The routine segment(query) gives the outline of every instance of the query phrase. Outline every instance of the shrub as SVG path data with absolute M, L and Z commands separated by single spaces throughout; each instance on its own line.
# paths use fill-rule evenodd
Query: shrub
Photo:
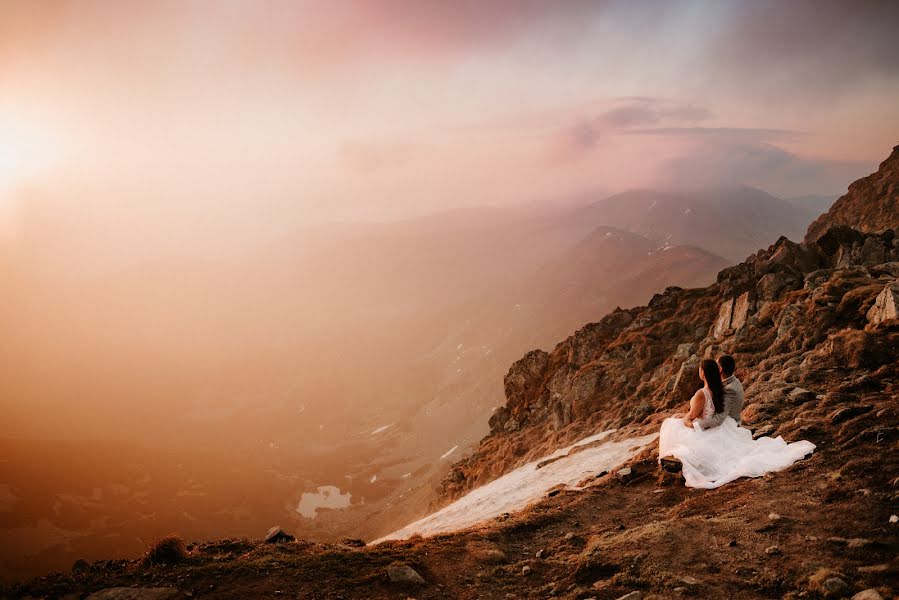
M 160 564 L 171 565 L 180 563 L 187 559 L 188 555 L 184 541 L 178 536 L 170 535 L 156 540 L 148 549 L 144 556 L 142 561 L 145 565 Z

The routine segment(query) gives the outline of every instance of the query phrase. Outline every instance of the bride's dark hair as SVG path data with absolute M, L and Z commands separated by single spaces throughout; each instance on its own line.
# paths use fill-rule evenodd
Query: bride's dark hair
M 701 368 L 707 384 L 712 394 L 712 398 L 714 406 L 715 413 L 721 413 L 724 409 L 724 389 L 718 365 L 713 359 L 704 359 L 701 364 Z

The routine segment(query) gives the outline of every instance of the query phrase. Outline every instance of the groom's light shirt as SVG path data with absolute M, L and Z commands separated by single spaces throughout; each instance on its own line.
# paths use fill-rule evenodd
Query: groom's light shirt
M 724 396 L 725 402 L 725 412 L 731 416 L 739 426 L 741 422 L 741 414 L 744 402 L 744 389 L 740 380 L 732 375 L 724 380 L 725 392 Z
M 694 421 L 702 429 L 709 429 L 718 426 L 725 420 L 727 416 L 731 416 L 739 426 L 741 422 L 741 414 L 744 401 L 744 389 L 739 379 L 733 375 L 723 380 L 724 388 L 724 412 L 717 413 L 706 419 L 698 419 Z

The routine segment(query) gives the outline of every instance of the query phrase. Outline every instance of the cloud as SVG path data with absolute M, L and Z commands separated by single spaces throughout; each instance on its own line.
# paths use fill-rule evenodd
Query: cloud
M 692 104 L 679 104 L 659 98 L 640 97 L 642 98 L 628 98 L 617 101 L 617 105 L 600 112 L 593 116 L 577 120 L 573 125 L 563 128 L 552 136 L 549 142 L 549 155 L 554 163 L 568 163 L 595 149 L 601 138 L 605 135 L 631 132 L 635 128 L 644 128 L 651 125 L 667 123 L 689 123 L 702 121 L 713 118 L 714 114 L 706 108 Z M 652 131 L 645 129 L 638 129 L 638 131 Z
M 705 42 L 713 65 L 717 65 L 722 84 L 744 86 L 748 83 L 754 84 L 757 90 L 771 94 L 779 89 L 794 96 L 811 97 L 825 90 L 833 94 L 842 94 L 853 91 L 851 86 L 872 77 L 894 80 L 899 76 L 899 46 L 896 42 L 896 33 L 899 28 L 899 3 L 892 0 L 873 0 L 857 3 L 834 0 L 755 0 L 751 2 L 732 2 L 714 33 Z
M 661 140 L 674 139 L 683 145 L 679 155 L 664 161 L 659 168 L 657 186 L 671 188 L 699 188 L 711 186 L 725 186 L 744 185 L 759 187 L 777 195 L 792 196 L 812 193 L 827 194 L 837 193 L 845 189 L 848 183 L 870 172 L 875 165 L 866 161 L 827 160 L 805 157 L 777 145 L 775 140 L 786 141 L 803 133 L 778 130 L 728 128 L 676 128 L 670 129 L 642 130 L 641 134 L 657 136 Z

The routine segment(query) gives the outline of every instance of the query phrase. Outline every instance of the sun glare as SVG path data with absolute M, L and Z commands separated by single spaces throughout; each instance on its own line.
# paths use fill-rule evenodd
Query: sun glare
M 36 128 L 20 122 L 0 120 L 0 194 L 13 192 L 16 188 L 29 182 L 47 172 L 55 163 L 57 156 L 56 147 L 51 136 Z

